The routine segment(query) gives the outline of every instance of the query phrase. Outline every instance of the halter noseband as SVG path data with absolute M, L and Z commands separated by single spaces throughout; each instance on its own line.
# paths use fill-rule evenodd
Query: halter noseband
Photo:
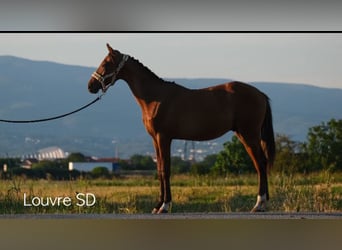
M 122 59 L 121 61 L 114 72 L 111 73 L 103 76 L 95 71 L 92 75 L 92 77 L 101 83 L 103 93 L 105 93 L 110 86 L 114 85 L 117 75 L 122 68 L 129 57 L 128 55 L 124 54 Z M 106 85 L 105 82 L 107 78 L 111 78 L 110 84 Z

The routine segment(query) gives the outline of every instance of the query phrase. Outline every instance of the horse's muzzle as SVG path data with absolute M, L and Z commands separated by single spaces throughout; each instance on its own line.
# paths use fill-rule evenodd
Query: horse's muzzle
M 97 87 L 96 87 L 94 83 L 89 82 L 88 87 L 88 91 L 93 94 L 99 93 L 97 92 L 101 89 Z

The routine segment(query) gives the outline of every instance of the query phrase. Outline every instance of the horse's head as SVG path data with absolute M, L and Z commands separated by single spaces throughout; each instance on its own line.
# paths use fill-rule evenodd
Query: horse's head
M 128 56 L 123 54 L 116 50 L 113 50 L 108 43 L 107 46 L 109 52 L 107 56 L 103 60 L 97 70 L 92 74 L 91 78 L 88 83 L 88 88 L 89 92 L 93 93 L 97 93 L 101 88 L 104 93 L 111 86 L 114 84 L 117 79 L 119 72 L 124 65 L 128 58 Z

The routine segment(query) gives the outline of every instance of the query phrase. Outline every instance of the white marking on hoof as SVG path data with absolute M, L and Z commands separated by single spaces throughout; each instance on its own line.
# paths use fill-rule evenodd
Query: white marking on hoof
M 171 202 L 165 203 L 165 201 L 159 209 L 157 213 L 159 214 L 162 213 L 166 213 L 171 212 L 171 208 L 172 204 Z
M 151 213 L 153 214 L 157 214 L 158 213 L 158 209 L 156 208 L 154 208 Z
M 259 194 L 257 197 L 257 201 L 254 207 L 251 211 L 252 212 L 265 212 L 266 208 L 266 202 L 267 198 L 265 193 L 264 195 L 260 196 Z

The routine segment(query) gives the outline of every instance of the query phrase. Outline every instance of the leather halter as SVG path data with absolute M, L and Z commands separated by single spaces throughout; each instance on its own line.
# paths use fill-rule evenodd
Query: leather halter
M 92 75 L 92 77 L 101 83 L 103 93 L 105 93 L 110 86 L 114 85 L 115 81 L 116 81 L 117 75 L 120 71 L 129 57 L 128 55 L 124 54 L 122 60 L 114 71 L 114 72 L 107 74 L 103 76 L 95 71 Z M 107 78 L 111 78 L 110 83 L 106 85 L 105 82 Z

